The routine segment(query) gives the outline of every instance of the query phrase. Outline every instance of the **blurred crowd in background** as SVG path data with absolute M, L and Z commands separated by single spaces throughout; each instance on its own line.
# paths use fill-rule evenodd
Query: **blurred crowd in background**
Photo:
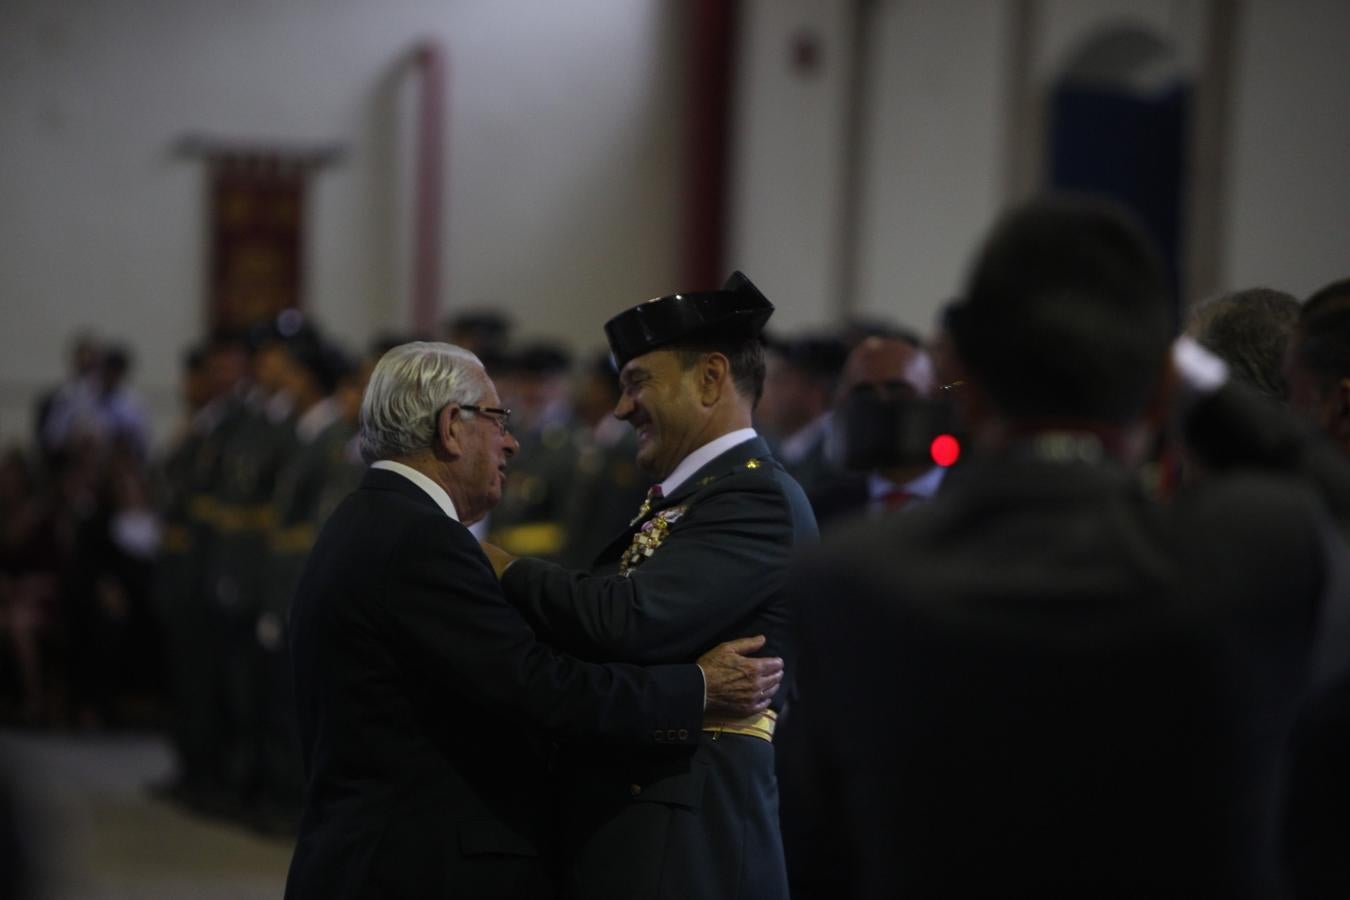
M 151 447 L 145 408 L 133 388 L 133 353 L 117 344 L 79 335 L 71 343 L 69 377 L 42 397 L 34 411 L 31 447 L 10 447 L 0 463 L 0 714 L 5 725 L 57 729 L 163 728 L 172 739 L 178 776 L 153 790 L 200 813 L 241 821 L 266 832 L 289 833 L 298 815 L 301 780 L 285 646 L 287 605 L 319 527 L 364 471 L 357 436 L 360 405 L 368 375 L 382 353 L 410 337 L 379 335 L 358 356 L 342 348 L 296 310 L 248 333 L 217 336 L 187 350 L 182 359 L 182 422 L 164 448 Z M 628 521 L 648 488 L 634 464 L 636 441 L 630 426 L 612 416 L 620 385 L 607 352 L 579 359 L 558 341 L 517 341 L 509 319 L 486 309 L 455 316 L 437 337 L 476 352 L 496 383 L 519 443 L 501 505 L 473 530 L 509 551 L 583 568 Z M 880 513 L 930 498 L 961 450 L 928 443 L 937 427 L 921 428 L 916 451 L 895 455 L 901 423 L 886 422 L 887 400 L 941 397 L 928 350 L 918 333 L 885 321 L 856 321 L 834 330 L 768 334 L 768 372 L 755 423 L 806 491 L 824 532 L 851 515 Z M 1230 362 L 1239 378 L 1276 400 L 1288 395 L 1281 364 L 1300 311 L 1292 296 L 1260 289 L 1213 299 L 1193 312 L 1189 330 Z M 1156 482 L 1168 481 L 1166 453 L 1160 453 Z
M 357 438 L 360 402 L 370 370 L 383 352 L 411 337 L 378 335 L 359 356 L 342 347 L 296 311 L 245 334 L 218 335 L 186 350 L 181 361 L 181 420 L 164 447 L 152 447 L 147 406 L 134 389 L 134 355 L 126 346 L 82 333 L 71 340 L 68 378 L 42 395 L 33 412 L 31 442 L 5 449 L 0 471 L 0 723 L 11 726 L 78 730 L 163 728 L 172 736 L 180 774 L 156 790 L 203 813 L 242 820 L 267 831 L 288 831 L 299 808 L 300 776 L 285 655 L 285 610 L 319 526 L 364 471 Z M 633 462 L 637 443 L 630 427 L 612 415 L 620 387 L 607 351 L 579 359 L 559 341 L 516 341 L 510 320 L 490 310 L 456 315 L 437 337 L 477 352 L 494 379 L 521 447 L 511 464 L 503 501 L 474 531 L 511 551 L 583 567 L 626 524 L 648 488 Z M 761 429 L 783 439 L 782 450 L 807 489 L 831 483 L 844 470 L 825 428 L 850 348 L 870 335 L 898 345 L 904 358 L 919 352 L 918 337 L 881 323 L 860 323 L 844 331 L 773 339 Z

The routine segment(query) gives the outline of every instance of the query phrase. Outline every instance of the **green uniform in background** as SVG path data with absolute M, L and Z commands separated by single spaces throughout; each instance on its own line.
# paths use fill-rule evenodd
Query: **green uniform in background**
M 508 466 L 506 483 L 501 503 L 491 514 L 489 540 L 514 554 L 556 560 L 560 558 L 565 544 L 564 530 L 578 458 L 578 450 L 570 423 L 557 423 L 545 426 L 537 432 L 519 437 L 521 447 Z
M 210 518 L 214 526 L 204 569 L 214 634 L 217 692 L 225 716 L 224 768 L 228 785 L 242 805 L 252 801 L 260 782 L 260 762 L 256 753 L 266 716 L 256 702 L 266 678 L 258 649 L 257 626 L 264 604 L 268 574 L 269 535 L 273 514 L 272 501 L 283 464 L 295 449 L 294 421 L 275 404 L 246 403 L 222 444 L 221 478 L 211 498 Z
M 295 825 L 302 799 L 303 777 L 285 629 L 290 601 L 318 532 L 339 499 L 355 487 L 361 472 L 347 457 L 347 447 L 353 432 L 349 425 L 338 418 L 334 401 L 324 400 L 307 412 L 296 422 L 294 451 L 279 470 L 273 502 L 261 606 L 256 632 L 257 664 L 260 674 L 255 704 L 263 718 L 257 737 L 258 794 L 255 799 L 260 825 L 283 830 Z

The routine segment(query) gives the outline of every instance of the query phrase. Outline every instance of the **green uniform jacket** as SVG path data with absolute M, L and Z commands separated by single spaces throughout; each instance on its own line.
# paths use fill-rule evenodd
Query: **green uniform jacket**
M 545 641 L 589 660 L 650 664 L 692 661 L 719 642 L 758 633 L 768 636 L 764 654 L 783 656 L 791 671 L 790 622 L 784 594 L 786 568 L 796 546 L 816 540 L 815 521 L 803 492 L 756 437 L 720 455 L 652 507 L 648 515 L 609 544 L 590 573 L 573 572 L 539 560 L 520 559 L 505 572 L 503 590 Z M 787 896 L 772 743 L 747 735 L 705 733 L 695 749 L 683 745 L 625 754 L 582 747 L 565 748 L 558 765 L 568 890 L 585 898 L 781 898 Z M 640 533 L 651 549 L 625 575 L 620 569 Z M 774 702 L 781 708 L 786 688 Z

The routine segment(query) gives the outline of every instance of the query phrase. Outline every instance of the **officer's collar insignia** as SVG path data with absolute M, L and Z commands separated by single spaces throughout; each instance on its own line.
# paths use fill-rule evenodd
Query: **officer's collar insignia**
M 759 468 L 763 464 L 756 458 L 750 458 L 745 464 L 746 469 L 755 469 Z

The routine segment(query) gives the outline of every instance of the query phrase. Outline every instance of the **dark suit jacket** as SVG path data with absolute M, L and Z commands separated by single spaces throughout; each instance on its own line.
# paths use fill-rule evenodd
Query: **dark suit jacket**
M 1277 850 L 1284 744 L 1309 678 L 1331 546 L 1313 492 L 1294 478 L 1253 472 L 1216 478 L 1165 508 L 1147 498 L 1127 471 L 1111 463 L 1055 462 L 1031 453 L 974 461 L 927 507 L 839 534 L 792 575 L 801 629 L 800 702 L 783 734 L 785 811 L 811 811 L 813 827 L 785 836 L 794 866 L 794 897 L 1252 898 L 1278 896 Z
M 465 527 L 447 517 L 423 490 L 396 472 L 372 470 L 325 524 L 298 587 L 291 613 L 291 639 L 298 711 L 307 778 L 304 813 L 286 890 L 288 899 L 551 897 L 539 729 L 577 738 L 649 743 L 657 731 L 696 730 L 701 720 L 702 678 L 695 666 L 660 667 L 592 666 L 560 655 L 539 642 L 517 612 L 505 603 L 488 561 Z
M 795 549 L 816 539 L 814 520 L 803 493 L 757 438 L 726 451 L 699 470 L 670 495 L 654 504 L 647 520 L 675 514 L 664 542 L 628 576 L 618 574 L 619 561 L 641 523 L 624 531 L 600 554 L 591 572 L 574 572 L 536 560 L 519 560 L 507 570 L 502 583 L 507 595 L 546 638 L 588 659 L 665 663 L 691 660 L 721 641 L 762 633 L 769 639 L 762 654 L 783 656 L 791 672 L 793 663 L 784 587 L 788 561 Z M 564 761 L 563 812 L 572 890 L 582 898 L 783 898 L 787 892 L 778 822 L 773 745 L 753 737 L 725 734 L 697 746 L 600 755 L 583 748 Z M 785 689 L 774 699 L 780 709 Z

